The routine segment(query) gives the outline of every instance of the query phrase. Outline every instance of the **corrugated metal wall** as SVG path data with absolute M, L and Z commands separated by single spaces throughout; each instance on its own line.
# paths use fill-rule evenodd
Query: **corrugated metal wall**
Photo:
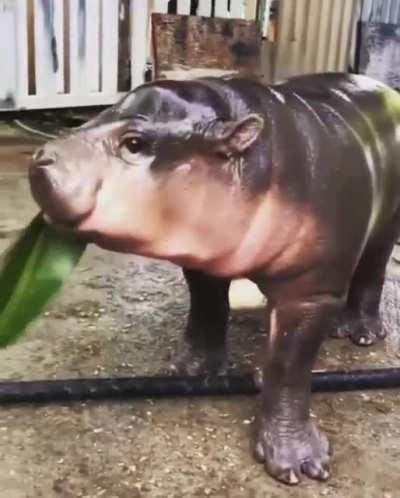
M 400 24 L 400 0 L 363 0 L 362 4 L 362 12 L 361 16 L 363 22 L 376 22 L 396 24 Z
M 354 51 L 355 33 L 355 28 L 360 12 L 360 0 L 280 0 L 279 7 L 278 32 L 277 40 L 267 48 L 264 58 L 268 62 L 264 72 L 265 81 L 275 81 L 295 75 L 317 72 L 324 72 L 347 71 Z

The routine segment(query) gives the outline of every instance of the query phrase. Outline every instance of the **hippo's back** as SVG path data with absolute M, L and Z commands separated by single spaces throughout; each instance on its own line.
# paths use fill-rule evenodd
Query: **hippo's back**
M 323 212 L 324 218 L 346 218 L 346 211 L 357 196 L 359 204 L 371 204 L 370 233 L 380 219 L 398 208 L 400 204 L 400 96 L 388 86 L 364 76 L 340 73 L 327 73 L 295 77 L 281 83 L 269 85 L 238 79 L 217 82 L 230 100 L 235 114 L 239 117 L 249 112 L 256 112 L 263 115 L 266 123 L 266 153 L 278 173 L 278 181 L 285 192 L 297 201 L 312 203 L 318 211 Z

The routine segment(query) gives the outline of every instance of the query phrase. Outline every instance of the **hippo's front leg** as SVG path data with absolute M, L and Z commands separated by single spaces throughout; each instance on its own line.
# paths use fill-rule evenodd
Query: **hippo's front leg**
M 340 300 L 330 295 L 292 301 L 277 300 L 271 307 L 270 318 L 270 326 L 265 367 L 263 373 L 264 384 L 262 398 L 262 409 L 255 448 L 256 457 L 265 463 L 266 469 L 271 475 L 288 484 L 298 484 L 302 474 L 314 479 L 325 480 L 328 476 L 329 446 L 326 436 L 320 432 L 310 418 L 311 372 L 320 346 L 329 329 L 329 319 L 341 305 Z
M 195 270 L 183 270 L 187 282 L 190 294 L 190 308 L 188 321 L 184 334 L 177 351 L 171 363 L 171 371 L 194 375 L 203 373 L 214 374 L 221 373 L 225 367 L 225 351 L 226 333 L 229 314 L 229 293 L 230 279 L 217 278 Z

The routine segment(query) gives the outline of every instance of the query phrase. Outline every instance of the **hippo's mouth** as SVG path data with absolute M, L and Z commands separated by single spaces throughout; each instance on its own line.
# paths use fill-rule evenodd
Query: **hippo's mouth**
M 69 236 L 73 236 L 88 242 L 95 242 L 96 236 L 96 232 L 88 228 L 91 218 L 96 210 L 97 202 L 94 202 L 90 209 L 70 219 L 60 219 L 52 215 L 47 211 L 42 209 L 42 215 L 45 222 L 53 227 L 58 232 Z

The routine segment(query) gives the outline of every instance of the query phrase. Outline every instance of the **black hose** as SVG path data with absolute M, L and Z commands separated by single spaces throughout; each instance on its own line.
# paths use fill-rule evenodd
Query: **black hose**
M 235 375 L 208 378 L 203 376 L 187 377 L 144 377 L 122 378 L 73 379 L 65 380 L 21 381 L 0 382 L 0 404 L 65 402 L 95 400 L 116 399 L 153 398 L 187 396 L 233 395 L 247 395 L 256 394 L 259 390 L 254 381 L 253 375 L 249 374 Z M 312 392 L 330 392 L 396 388 L 400 387 L 400 368 L 390 368 L 386 369 L 320 372 L 314 372 L 312 379 Z

